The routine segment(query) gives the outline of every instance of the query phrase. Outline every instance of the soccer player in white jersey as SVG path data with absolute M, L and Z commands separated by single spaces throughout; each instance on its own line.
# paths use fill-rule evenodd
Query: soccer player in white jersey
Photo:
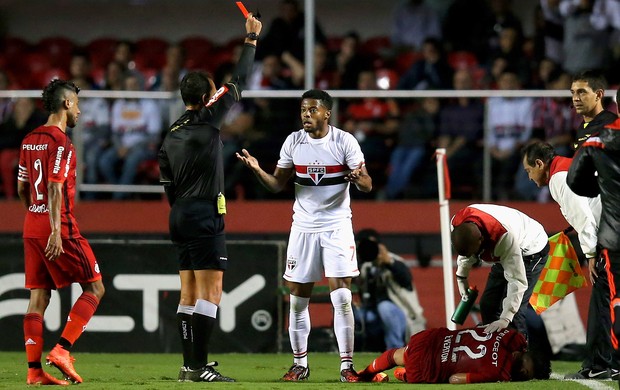
M 342 382 L 358 382 L 358 377 L 353 367 L 354 320 L 351 304 L 352 296 L 350 288 L 352 278 L 359 275 L 351 217 L 349 186 L 352 182 L 359 191 L 368 192 L 372 190 L 372 180 L 365 167 L 363 152 L 354 136 L 329 124 L 333 99 L 326 91 L 313 89 L 302 94 L 301 117 L 303 128 L 289 135 L 281 148 L 280 156 L 273 175 L 264 171 L 257 160 L 245 149 L 236 157 L 250 168 L 263 186 L 273 193 L 282 191 L 290 177 L 295 179 L 295 197 L 293 221 L 288 244 L 286 268 L 283 278 L 290 291 L 289 334 L 294 360 L 293 365 L 283 377 L 284 381 L 299 381 L 309 378 L 308 354 L 308 338 L 311 327 L 308 306 L 314 283 L 321 280 L 323 270 L 329 282 L 331 301 L 334 307 L 334 328 L 340 355 L 340 378 Z

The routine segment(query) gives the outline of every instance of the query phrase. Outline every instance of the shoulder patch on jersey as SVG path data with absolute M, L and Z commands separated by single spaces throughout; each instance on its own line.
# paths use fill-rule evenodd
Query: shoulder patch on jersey
M 205 106 L 206 107 L 208 107 L 212 105 L 229 91 L 228 87 L 225 85 L 224 85 L 214 94 Z

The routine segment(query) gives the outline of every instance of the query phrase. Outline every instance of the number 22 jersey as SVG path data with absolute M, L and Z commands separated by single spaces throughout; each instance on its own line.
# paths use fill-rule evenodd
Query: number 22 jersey
M 511 371 L 514 358 L 512 353 L 517 351 L 522 352 L 526 350 L 527 342 L 523 335 L 511 329 L 505 329 L 491 333 L 484 333 L 484 327 L 455 330 L 450 330 L 446 328 L 439 328 L 423 331 L 412 336 L 407 346 L 405 363 L 407 383 L 448 383 L 451 375 L 459 373 L 468 373 L 467 383 L 510 381 L 511 377 Z
M 18 180 L 29 184 L 31 203 L 25 218 L 23 234 L 23 238 L 47 238 L 51 232 L 48 203 L 48 192 L 47 187 L 50 182 L 62 183 L 61 218 L 61 237 L 64 239 L 81 237 L 73 212 L 74 200 L 76 188 L 76 156 L 74 147 L 69 137 L 59 127 L 43 125 L 28 133 L 21 144 L 19 165 Z

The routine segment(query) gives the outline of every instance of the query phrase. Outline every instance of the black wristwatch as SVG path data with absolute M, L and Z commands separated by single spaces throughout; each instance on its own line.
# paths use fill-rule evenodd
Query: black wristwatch
M 247 38 L 251 40 L 258 40 L 259 36 L 258 34 L 254 32 L 251 32 L 247 34 L 246 37 Z

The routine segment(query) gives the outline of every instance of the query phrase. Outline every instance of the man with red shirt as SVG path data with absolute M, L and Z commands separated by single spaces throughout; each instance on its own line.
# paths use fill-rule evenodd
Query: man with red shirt
M 70 354 L 70 349 L 83 332 L 94 313 L 104 293 L 104 289 L 98 264 L 87 240 L 81 236 L 73 211 L 76 182 L 76 157 L 74 147 L 66 133 L 67 127 L 72 128 L 76 125 L 80 112 L 78 105 L 78 89 L 73 83 L 62 80 L 52 80 L 44 90 L 42 95 L 44 107 L 49 113 L 47 123 L 31 131 L 21 142 L 18 181 L 18 194 L 27 211 L 23 230 L 25 262 L 25 287 L 30 289 L 30 301 L 24 320 L 24 336 L 28 365 L 27 384 L 64 385 L 69 383 L 56 379 L 42 370 L 41 359 L 43 347 L 43 316 L 51 298 L 51 290 L 65 287 L 78 282 L 84 291 L 71 309 L 64 329 L 58 342 L 46 358 L 48 365 L 56 366 L 69 381 L 80 384 L 82 380 L 73 367 L 74 358 Z
M 358 373 L 361 381 L 372 382 L 388 382 L 387 376 L 376 374 L 397 366 L 405 366 L 395 370 L 394 374 L 397 379 L 410 383 L 448 383 L 455 384 L 509 381 L 524 381 L 532 379 L 548 379 L 550 375 L 550 361 L 542 355 L 535 355 L 526 351 L 527 343 L 523 335 L 512 329 L 504 329 L 486 333 L 483 327 L 455 330 L 440 328 L 425 330 L 412 336 L 407 346 L 386 351 L 363 370 Z

